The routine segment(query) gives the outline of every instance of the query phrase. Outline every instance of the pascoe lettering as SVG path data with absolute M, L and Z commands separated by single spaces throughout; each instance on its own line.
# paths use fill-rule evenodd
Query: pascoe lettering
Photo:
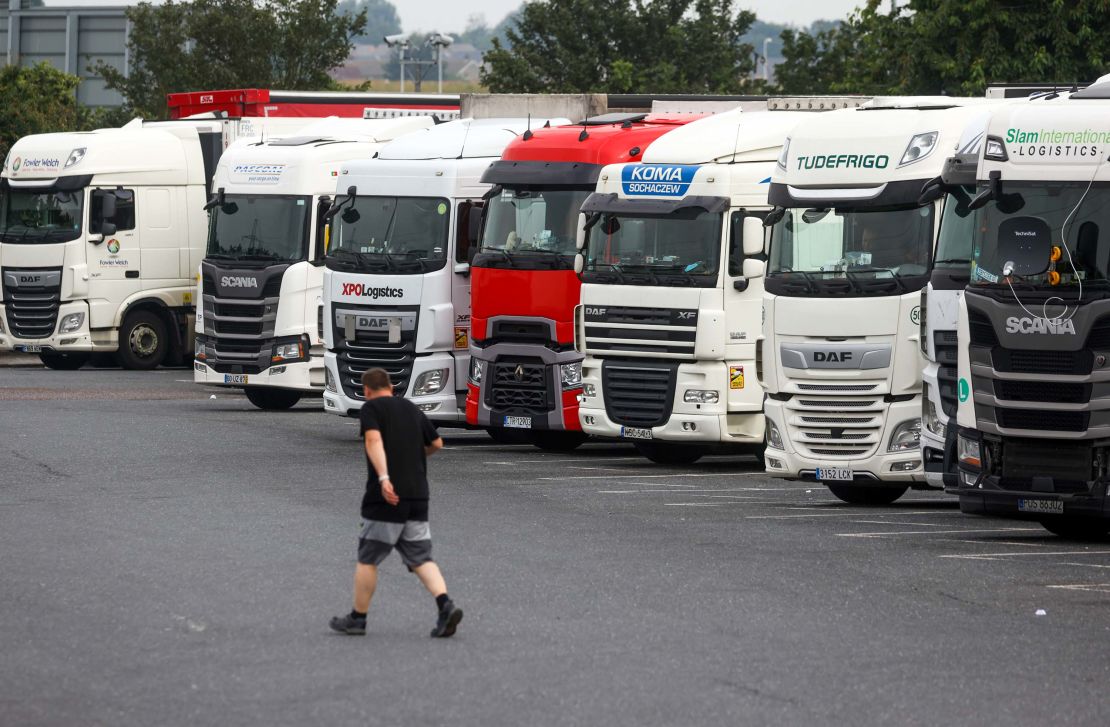
M 1010 333 L 1031 334 L 1077 335 L 1073 320 L 1050 319 L 1023 317 L 1008 317 L 1006 323 L 1006 331 Z
M 341 292 L 341 296 L 367 297 L 372 299 L 387 298 L 400 298 L 404 297 L 404 293 L 403 289 L 390 287 L 373 287 L 367 286 L 363 283 L 342 283 Z
M 221 276 L 221 285 L 224 287 L 247 288 L 255 288 L 259 287 L 258 279 L 253 277 L 243 276 Z

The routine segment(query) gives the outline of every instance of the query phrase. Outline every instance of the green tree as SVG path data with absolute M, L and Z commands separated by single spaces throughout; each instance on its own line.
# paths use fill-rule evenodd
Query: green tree
M 380 44 L 384 36 L 400 33 L 402 28 L 395 6 L 387 0 L 342 0 L 337 7 L 337 13 L 351 17 L 357 17 L 360 12 L 365 12 L 367 20 L 365 28 L 355 39 L 374 45 Z
M 0 67 L 0 98 L 5 99 L 0 105 L 0 159 L 5 159 L 12 145 L 21 137 L 32 134 L 74 130 L 78 122 L 78 106 L 75 96 L 79 78 L 56 69 L 44 62 L 30 67 L 11 65 Z
M 137 114 L 150 118 L 164 116 L 166 93 L 219 88 L 279 88 L 291 90 L 315 90 L 335 87 L 327 72 L 346 61 L 356 37 L 366 25 L 365 11 L 353 16 L 337 13 L 337 0 L 169 0 L 156 6 L 146 1 L 126 10 L 132 28 L 127 42 L 132 65 L 129 75 L 101 61 L 92 70 L 105 78 L 108 87 L 118 90 Z
M 756 17 L 749 11 L 733 12 L 731 0 L 538 0 L 523 5 L 515 22 L 506 32 L 507 43 L 494 38 L 491 50 L 482 56 L 486 64 L 481 79 L 494 92 L 617 92 L 734 93 L 752 88 L 749 76 L 755 67 L 752 45 L 740 41 Z

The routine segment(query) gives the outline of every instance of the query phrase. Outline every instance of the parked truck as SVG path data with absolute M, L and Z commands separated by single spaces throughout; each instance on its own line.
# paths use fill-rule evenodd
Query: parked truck
M 478 233 L 483 198 L 490 186 L 480 180 L 489 165 L 498 159 L 507 144 L 520 135 L 546 124 L 548 119 L 462 119 L 412 134 L 384 146 L 375 159 L 343 164 L 337 179 L 336 197 L 330 211 L 330 241 L 324 269 L 322 322 L 325 346 L 325 411 L 355 417 L 363 401 L 361 374 L 374 366 L 389 371 L 397 394 L 407 396 L 437 424 L 465 425 L 466 380 L 469 369 L 470 311 L 469 250 Z
M 587 198 L 581 210 L 587 215 L 576 264 L 582 280 L 581 302 L 576 311 L 576 342 L 585 357 L 582 367 L 583 391 L 579 414 L 585 433 L 628 440 L 645 456 L 658 463 L 689 463 L 715 448 L 757 454 L 763 447 L 763 393 L 754 375 L 764 268 L 764 216 L 767 211 L 767 184 L 785 138 L 806 114 L 790 111 L 752 111 L 739 109 L 694 121 L 659 138 L 648 147 L 641 162 L 610 165 L 602 169 L 595 192 Z
M 767 392 L 766 472 L 775 476 L 822 482 L 839 498 L 852 503 L 873 504 L 893 502 L 910 487 L 926 487 L 919 445 L 922 413 L 921 290 L 928 279 L 940 208 L 937 196 L 921 200 L 924 185 L 939 175 L 950 152 L 973 117 L 983 109 L 983 99 L 925 98 L 876 98 L 856 108 L 816 116 L 793 130 L 772 176 L 769 199 L 775 210 L 768 216 L 771 238 L 763 307 L 764 317 L 760 378 Z
M 638 161 L 649 143 L 699 115 L 689 113 L 653 114 L 610 113 L 570 126 L 537 129 L 510 142 L 502 156 L 483 173 L 482 182 L 493 185 L 486 202 L 479 248 L 471 261 L 471 315 L 470 370 L 466 405 L 467 423 L 487 429 L 496 438 L 508 441 L 515 429 L 542 449 L 571 450 L 586 440 L 578 416 L 578 398 L 582 389 L 581 355 L 574 348 L 574 310 L 580 298 L 580 282 L 574 270 L 577 233 L 582 224 L 581 205 L 594 190 L 603 165 Z
M 230 147 L 218 164 L 209 203 L 208 245 L 198 282 L 194 375 L 196 383 L 243 388 L 252 404 L 264 409 L 292 408 L 303 395 L 323 392 L 323 336 L 319 320 L 327 224 L 325 214 L 332 203 L 341 164 L 371 157 L 388 141 L 435 124 L 429 115 L 388 120 L 328 119 L 309 124 L 294 135 L 241 140 Z
M 977 192 L 968 205 L 974 212 L 971 278 L 959 304 L 957 386 L 959 496 L 961 511 L 1038 520 L 1050 531 L 1065 536 L 1105 536 L 1110 530 L 1110 446 L 1110 405 L 1108 401 L 1110 338 L 1110 169 L 1106 164 L 1110 148 L 1110 84 L 1104 81 L 1051 103 L 1010 105 L 997 108 L 990 118 L 977 177 Z
M 222 152 L 241 132 L 237 119 L 207 118 L 165 122 L 133 121 L 118 129 L 34 135 L 16 141 L 5 159 L 0 182 L 0 349 L 37 353 L 48 367 L 67 369 L 81 367 L 93 353 L 114 353 L 125 368 L 150 369 L 167 360 L 187 362 L 192 349 L 195 273 L 203 253 L 207 227 L 204 207 L 210 180 Z M 254 119 L 247 134 L 270 125 L 270 120 Z M 305 120 L 281 120 L 283 128 L 304 125 Z

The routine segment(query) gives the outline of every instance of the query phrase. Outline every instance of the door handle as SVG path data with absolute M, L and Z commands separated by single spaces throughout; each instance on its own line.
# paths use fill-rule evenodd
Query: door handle
M 125 272 L 125 278 L 140 278 L 140 271 L 134 270 L 129 270 Z

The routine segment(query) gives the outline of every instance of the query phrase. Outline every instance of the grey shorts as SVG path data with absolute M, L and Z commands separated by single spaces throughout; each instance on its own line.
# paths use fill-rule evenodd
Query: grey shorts
M 380 565 L 395 547 L 404 564 L 411 569 L 432 560 L 432 545 L 428 521 L 412 520 L 401 523 L 372 520 L 363 520 L 359 538 L 358 563 L 368 565 Z

